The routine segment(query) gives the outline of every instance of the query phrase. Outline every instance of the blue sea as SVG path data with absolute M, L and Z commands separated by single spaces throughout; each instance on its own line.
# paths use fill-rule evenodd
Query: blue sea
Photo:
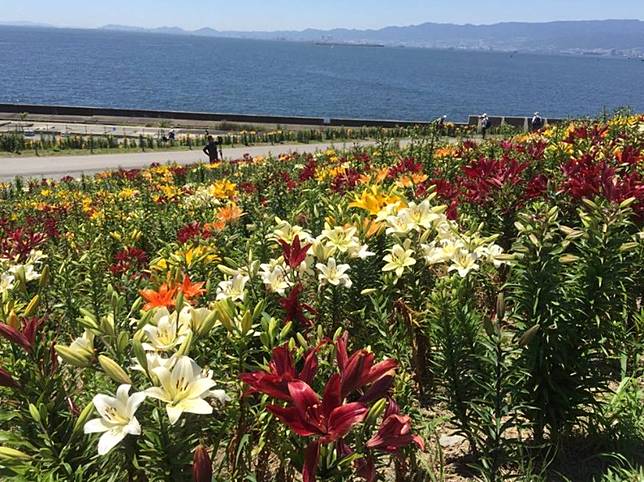
M 455 120 L 465 120 L 468 114 L 530 115 L 536 110 L 549 117 L 596 115 L 625 105 L 644 113 L 644 62 L 632 59 L 475 52 L 406 48 L 334 47 L 303 43 L 206 38 L 201 37 L 85 30 L 0 27 L 0 102 L 75 105 L 217 112 L 413 120 L 429 120 L 444 114 Z

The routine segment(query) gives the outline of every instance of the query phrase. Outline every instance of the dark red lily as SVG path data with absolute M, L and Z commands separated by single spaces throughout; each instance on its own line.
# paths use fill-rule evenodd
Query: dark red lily
M 296 234 L 291 244 L 279 239 L 279 242 L 282 248 L 285 261 L 291 269 L 297 269 L 306 258 L 308 251 L 312 244 L 306 244 L 302 245 L 298 236 Z
M 10 373 L 5 370 L 2 368 L 0 368 L 0 386 L 10 388 L 16 388 L 19 386 L 18 384 L 13 378 Z
M 280 300 L 280 304 L 286 312 L 284 322 L 287 323 L 291 321 L 295 321 L 303 327 L 312 327 L 312 322 L 305 315 L 305 310 L 311 313 L 315 313 L 315 309 L 309 305 L 300 302 L 299 298 L 303 290 L 303 284 L 299 283 L 294 286 L 288 296 Z
M 369 386 L 360 400 L 365 403 L 382 398 L 390 388 L 393 382 L 394 371 L 399 364 L 391 358 L 374 365 L 375 355 L 365 350 L 359 350 L 349 356 L 347 351 L 348 331 L 336 341 L 336 355 L 341 377 L 341 395 L 344 399 L 351 393 Z
M 318 438 L 310 443 L 305 450 L 305 459 L 302 474 L 304 482 L 314 482 L 319 460 L 319 449 L 321 444 L 327 444 L 339 440 L 349 432 L 354 425 L 363 421 L 369 409 L 364 404 L 357 402 L 342 404 L 342 399 L 340 393 L 340 376 L 336 373 L 327 382 L 322 400 L 309 385 L 301 380 L 288 383 L 289 392 L 292 399 L 293 406 L 283 407 L 272 405 L 266 408 L 298 435 L 305 437 L 314 436 Z
M 240 379 L 251 387 L 247 394 L 255 392 L 263 393 L 279 400 L 290 402 L 292 400 L 288 386 L 289 382 L 300 380 L 307 383 L 311 383 L 317 370 L 318 364 L 316 350 L 311 350 L 305 354 L 303 369 L 298 373 L 295 368 L 295 366 L 291 352 L 286 346 L 274 348 L 272 354 L 272 358 L 268 365 L 268 372 L 261 372 L 247 373 L 240 375 Z
M 23 325 L 23 330 L 19 331 L 11 326 L 3 323 L 0 324 L 0 336 L 2 336 L 12 343 L 22 347 L 25 351 L 30 353 L 33 351 L 33 347 L 35 340 L 36 331 L 42 321 L 37 318 L 33 318 L 26 321 Z
M 287 383 L 293 406 L 283 407 L 272 405 L 266 408 L 300 436 L 320 436 L 320 442 L 326 444 L 337 440 L 347 434 L 353 426 L 363 420 L 368 410 L 366 406 L 359 402 L 343 404 L 340 392 L 340 374 L 334 374 L 327 382 L 322 400 L 308 384 L 300 380 Z
M 371 449 L 376 449 L 391 453 L 397 452 L 400 448 L 408 446 L 412 442 L 416 444 L 421 450 L 424 450 L 424 441 L 418 436 L 412 433 L 410 417 L 401 415 L 398 405 L 392 400 L 390 400 L 383 421 L 376 434 L 367 442 L 366 446 Z

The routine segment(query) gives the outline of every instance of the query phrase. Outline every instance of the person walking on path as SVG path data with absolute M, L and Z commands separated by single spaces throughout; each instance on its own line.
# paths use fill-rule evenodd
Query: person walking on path
M 535 113 L 531 121 L 531 131 L 536 132 L 540 130 L 544 127 L 544 121 L 539 112 L 535 112 Z
M 213 164 L 224 158 L 223 157 L 222 146 L 223 142 L 220 136 L 215 140 L 214 136 L 208 135 L 208 144 L 204 147 L 203 152 L 208 156 L 210 164 Z
M 448 116 L 444 115 L 435 120 L 435 124 L 438 131 L 441 135 L 444 135 L 444 133 L 446 126 L 447 117 Z
M 487 133 L 491 126 L 491 122 L 487 114 L 485 113 L 481 115 L 480 120 L 480 127 L 483 139 L 486 139 Z

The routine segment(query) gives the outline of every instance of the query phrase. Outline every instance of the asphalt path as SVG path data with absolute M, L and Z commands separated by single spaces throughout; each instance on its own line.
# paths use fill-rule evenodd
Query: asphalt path
M 185 165 L 208 161 L 200 148 L 189 151 L 182 151 L 162 152 L 158 151 L 144 152 L 135 152 L 122 154 L 57 156 L 45 157 L 22 157 L 0 158 L 0 179 L 4 181 L 11 180 L 17 177 L 59 179 L 66 176 L 80 177 L 82 174 L 89 175 L 108 170 L 144 168 L 153 163 L 175 163 Z M 294 152 L 305 153 L 313 153 L 331 148 L 340 149 L 350 149 L 356 146 L 363 146 L 374 145 L 374 141 L 360 141 L 313 144 L 298 144 L 263 146 L 235 148 L 224 148 L 224 159 L 240 159 L 247 154 L 253 156 L 262 156 L 286 154 Z

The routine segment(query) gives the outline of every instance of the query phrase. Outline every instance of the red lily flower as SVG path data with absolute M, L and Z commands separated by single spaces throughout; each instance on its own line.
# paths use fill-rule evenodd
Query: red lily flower
M 358 402 L 343 404 L 340 393 L 340 374 L 334 374 L 327 383 L 322 400 L 318 396 L 308 384 L 300 380 L 288 383 L 288 389 L 294 406 L 285 408 L 272 405 L 266 408 L 300 436 L 319 436 L 320 443 L 329 443 L 337 440 L 347 434 L 355 424 L 360 423 L 364 418 L 368 410 L 364 404 Z
M 280 304 L 286 312 L 284 322 L 287 323 L 291 321 L 297 321 L 301 326 L 308 327 L 312 327 L 312 322 L 305 315 L 305 310 L 312 313 L 315 313 L 315 309 L 307 304 L 300 303 L 299 297 L 303 290 L 303 284 L 299 283 L 295 286 L 294 286 L 288 296 L 280 300 Z
M 412 434 L 410 417 L 400 415 L 400 411 L 398 405 L 392 400 L 390 400 L 383 421 L 376 434 L 365 444 L 369 448 L 382 450 L 386 452 L 393 453 L 397 452 L 400 448 L 408 446 L 412 442 L 416 444 L 421 450 L 424 450 L 424 441 L 419 436 Z
M 336 343 L 336 356 L 341 375 L 341 397 L 345 398 L 354 391 L 363 389 L 366 385 L 371 385 L 360 400 L 366 403 L 381 398 L 389 389 L 393 382 L 394 371 L 398 364 L 396 360 L 388 359 L 374 365 L 375 355 L 365 350 L 356 351 L 349 357 L 347 352 L 348 332 L 345 332 Z
M 31 353 L 33 349 L 33 344 L 35 340 L 35 333 L 38 325 L 33 321 L 29 321 L 23 326 L 23 330 L 22 332 L 4 323 L 0 324 L 0 336 L 2 336 L 11 342 L 23 348 L 27 352 Z
M 355 424 L 362 422 L 367 413 L 368 409 L 364 404 L 357 402 L 342 404 L 340 392 L 340 374 L 334 374 L 327 383 L 322 400 L 318 396 L 308 384 L 299 380 L 288 383 L 288 389 L 294 406 L 284 407 L 272 405 L 266 408 L 297 434 L 304 437 L 315 436 L 319 437 L 318 441 L 322 444 L 331 443 L 345 436 Z
M 311 350 L 305 354 L 303 367 L 299 374 L 296 370 L 292 355 L 287 346 L 281 346 L 274 349 L 272 353 L 272 358 L 268 365 L 269 371 L 265 372 L 246 373 L 239 376 L 241 380 L 251 387 L 246 394 L 257 392 L 266 394 L 274 398 L 288 402 L 292 401 L 291 395 L 288 386 L 289 382 L 300 380 L 311 384 L 317 370 L 318 364 L 316 350 Z
M 311 244 L 302 245 L 300 241 L 299 236 L 295 236 L 291 244 L 289 244 L 282 240 L 278 240 L 282 248 L 285 261 L 291 269 L 297 269 L 306 258 L 308 251 L 311 246 Z

